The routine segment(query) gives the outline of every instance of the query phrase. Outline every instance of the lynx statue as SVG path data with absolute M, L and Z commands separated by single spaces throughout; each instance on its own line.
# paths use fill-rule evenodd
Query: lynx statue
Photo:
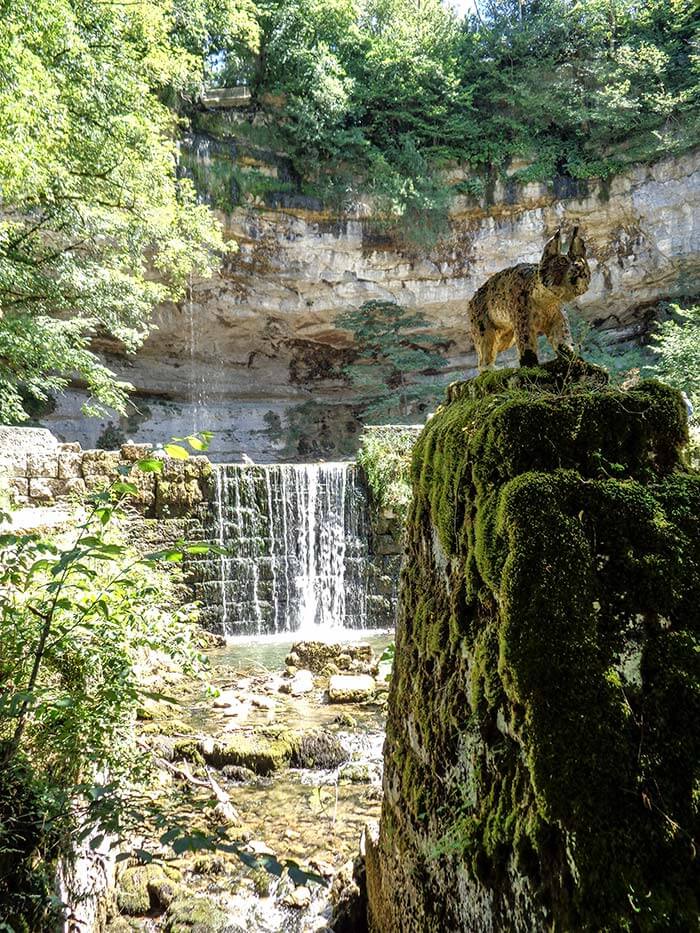
M 469 303 L 469 326 L 477 355 L 479 371 L 493 367 L 497 354 L 517 344 L 521 366 L 537 364 L 537 337 L 544 333 L 555 352 L 573 349 L 568 321 L 561 305 L 585 292 L 590 284 L 590 270 L 586 260 L 586 247 L 575 226 L 565 255 L 561 251 L 561 230 L 557 232 L 546 244 L 539 264 L 522 263 L 497 273 L 479 288 Z

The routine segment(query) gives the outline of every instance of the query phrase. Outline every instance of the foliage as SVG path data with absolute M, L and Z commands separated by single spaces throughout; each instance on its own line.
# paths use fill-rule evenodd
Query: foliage
M 7 531 L 0 535 L 0 585 L 5 596 L 0 604 L 0 898 L 0 918 L 22 933 L 54 929 L 61 905 L 52 894 L 56 858 L 69 858 L 79 842 L 94 848 L 132 846 L 135 837 L 141 846 L 136 852 L 121 851 L 117 861 L 134 856 L 147 864 L 164 845 L 176 852 L 220 849 L 234 854 L 248 866 L 280 875 L 286 870 L 300 883 L 324 879 L 271 856 L 260 859 L 245 853 L 211 814 L 219 799 L 203 793 L 179 796 L 176 788 L 158 790 L 153 758 L 136 738 L 135 714 L 150 700 L 175 706 L 178 701 L 148 686 L 154 679 L 154 658 L 166 659 L 184 675 L 198 675 L 203 667 L 193 606 L 180 606 L 177 582 L 169 571 L 189 554 L 224 553 L 217 545 L 179 541 L 159 551 L 138 554 L 126 544 L 118 528 L 145 475 L 163 471 L 163 457 L 154 454 L 125 469 L 108 489 L 90 495 L 77 527 L 50 541 L 38 533 Z M 165 443 L 162 454 L 179 461 L 188 459 L 188 450 L 205 451 L 212 435 L 205 432 Z
M 3 914 L 33 930 L 45 929 L 51 864 L 58 854 L 69 854 L 76 839 L 108 833 L 121 837 L 132 827 L 161 819 L 138 789 L 149 763 L 134 741 L 133 724 L 137 707 L 149 693 L 142 684 L 148 652 L 163 652 L 185 672 L 197 672 L 201 664 L 191 626 L 192 608 L 165 609 L 176 604 L 171 576 L 163 568 L 163 561 L 178 560 L 192 545 L 181 544 L 165 552 L 137 556 L 124 542 L 117 529 L 127 498 L 137 492 L 137 480 L 126 475 L 90 499 L 84 519 L 62 539 L 48 540 L 33 532 L 6 532 L 1 535 L 0 585 L 5 593 L 0 609 L 0 753 L 4 782 L 0 790 L 0 904 Z M 147 472 L 162 467 L 162 460 L 148 459 L 138 465 Z M 22 797 L 27 806 L 18 810 L 11 801 Z
M 585 0 L 573 4 L 565 0 L 484 0 L 462 21 L 440 0 L 301 0 L 271 0 L 259 6 L 260 52 L 227 71 L 227 81 L 250 83 L 259 107 L 272 113 L 279 147 L 289 152 L 296 170 L 322 194 L 350 207 L 361 192 L 372 196 L 375 215 L 393 232 L 418 245 L 431 247 L 445 233 L 450 195 L 460 192 L 489 199 L 498 176 L 504 177 L 516 159 L 515 181 L 544 180 L 574 191 L 589 176 L 609 177 L 632 161 L 653 159 L 694 146 L 700 137 L 699 26 L 694 0 L 655 0 L 641 5 L 631 0 Z M 469 166 L 471 177 L 449 181 L 443 170 L 457 163 Z
M 700 405 L 700 307 L 687 301 L 684 305 L 662 302 L 655 311 L 662 319 L 652 324 L 648 343 L 632 347 L 628 345 L 620 347 L 603 331 L 599 330 L 575 313 L 569 314 L 574 340 L 583 358 L 608 370 L 614 383 L 619 384 L 636 377 L 657 378 L 686 393 L 696 411 Z
M 243 17 L 215 25 L 206 18 L 222 6 L 201 0 L 180 0 L 172 6 L 151 0 L 130 4 L 94 3 L 83 0 L 32 0 L 31 4 L 0 0 L 0 197 L 3 207 L 0 223 L 0 419 L 16 423 L 26 418 L 23 396 L 43 400 L 78 374 L 98 404 L 122 410 L 128 385 L 117 383 L 90 346 L 92 336 L 115 337 L 128 353 L 138 347 L 148 333 L 150 312 L 154 302 L 181 294 L 190 272 L 210 269 L 213 251 L 224 248 L 218 227 L 205 207 L 197 204 L 192 182 L 176 176 L 176 115 L 161 101 L 194 92 L 203 78 L 204 55 L 216 41 L 239 39 L 246 47 L 258 40 L 255 20 Z M 201 35 L 203 19 L 209 23 L 210 36 Z
M 652 355 L 647 345 L 618 344 L 611 335 L 591 324 L 575 311 L 569 311 L 568 316 L 575 348 L 582 358 L 595 365 L 603 367 L 608 373 L 612 383 L 618 385 L 623 383 L 652 363 Z M 545 354 L 540 353 L 540 358 L 551 359 L 553 355 L 547 344 Z
M 363 433 L 357 455 L 357 461 L 365 473 L 375 506 L 382 510 L 390 511 L 404 519 L 411 497 L 410 470 L 411 456 L 417 435 L 416 430 L 391 425 L 367 428 Z
M 344 373 L 358 393 L 364 417 L 375 422 L 386 422 L 388 418 L 396 416 L 405 418 L 424 410 L 435 398 L 442 384 L 435 378 L 446 365 L 444 357 L 438 351 L 441 342 L 438 337 L 425 332 L 429 324 L 422 312 L 412 312 L 393 302 L 377 300 L 365 302 L 359 309 L 351 309 L 341 313 L 336 319 L 336 325 L 351 332 L 358 349 L 358 356 L 354 362 L 344 367 Z
M 675 303 L 669 307 L 671 316 L 657 326 L 653 333 L 651 342 L 656 359 L 653 366 L 658 376 L 688 395 L 696 411 L 696 417 L 700 412 L 700 306 L 696 305 L 684 309 Z

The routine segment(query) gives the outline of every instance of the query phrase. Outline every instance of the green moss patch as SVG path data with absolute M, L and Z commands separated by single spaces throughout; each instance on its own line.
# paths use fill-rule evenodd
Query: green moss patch
M 416 446 L 412 466 L 413 491 L 386 749 L 387 785 L 398 790 L 401 807 L 384 806 L 381 843 L 418 848 L 423 879 L 416 887 L 429 892 L 431 877 L 452 878 L 466 866 L 475 884 L 488 888 L 495 915 L 509 916 L 516 886 L 552 930 L 697 930 L 700 894 L 696 848 L 700 824 L 700 477 L 682 465 L 688 425 L 680 393 L 656 382 L 643 382 L 627 392 L 607 385 L 603 372 L 583 363 L 556 361 L 537 368 L 491 372 L 450 389 L 447 402 L 427 425 Z M 426 894 L 425 917 L 434 913 Z

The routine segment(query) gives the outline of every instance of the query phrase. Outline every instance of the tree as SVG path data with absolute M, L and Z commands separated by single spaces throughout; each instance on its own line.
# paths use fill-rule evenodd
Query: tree
M 381 423 L 396 417 L 406 418 L 424 410 L 427 404 L 435 399 L 442 386 L 435 378 L 447 362 L 437 349 L 440 345 L 439 337 L 425 332 L 429 324 L 421 312 L 411 312 L 392 301 L 370 300 L 357 309 L 346 310 L 336 318 L 336 325 L 352 333 L 358 349 L 356 361 L 344 367 L 344 373 L 358 393 L 363 415 L 368 420 Z
M 207 209 L 197 203 L 192 183 L 176 174 L 176 115 L 161 101 L 173 93 L 193 94 L 201 82 L 204 51 L 211 51 L 211 40 L 181 37 L 186 0 L 174 6 L 155 0 L 127 4 L 81 0 L 33 0 L 27 3 L 0 0 L 0 308 L 0 420 L 17 422 L 26 418 L 23 396 L 41 400 L 76 376 L 86 383 L 93 401 L 123 409 L 127 386 L 117 384 L 89 345 L 92 337 L 103 334 L 119 341 L 126 351 L 134 351 L 148 334 L 150 312 L 155 302 L 180 295 L 191 272 L 206 272 L 223 246 L 220 230 Z
M 655 357 L 654 363 L 647 368 L 647 373 L 655 375 L 687 394 L 695 408 L 696 416 L 700 414 L 700 305 L 683 308 L 676 304 L 671 304 L 669 308 L 671 315 L 668 319 L 658 324 L 653 333 L 651 342 Z

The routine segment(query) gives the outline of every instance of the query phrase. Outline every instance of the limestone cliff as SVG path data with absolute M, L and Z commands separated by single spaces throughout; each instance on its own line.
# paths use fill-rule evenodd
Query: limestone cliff
M 445 380 L 470 373 L 474 363 L 465 323 L 465 302 L 490 274 L 513 263 L 538 259 L 545 239 L 560 222 L 580 223 L 588 244 L 593 277 L 589 292 L 576 303 L 586 317 L 625 337 L 644 326 L 644 306 L 658 298 L 698 294 L 700 272 L 700 176 L 696 152 L 632 170 L 610 181 L 564 186 L 499 184 L 482 203 L 463 196 L 453 201 L 450 237 L 428 252 L 415 251 L 378 232 L 360 205 L 354 216 L 332 214 L 313 199 L 271 191 L 221 215 L 229 237 L 239 243 L 213 279 L 193 283 L 191 302 L 157 309 L 157 328 L 134 360 L 127 360 L 105 344 L 108 361 L 137 388 L 134 412 L 118 425 L 124 436 L 140 441 L 162 440 L 165 435 L 206 428 L 216 431 L 213 456 L 238 458 L 243 451 L 259 459 L 334 457 L 352 452 L 358 429 L 352 394 L 341 371 L 354 354 L 351 336 L 334 325 L 337 312 L 373 298 L 389 299 L 422 311 L 430 320 L 449 363 Z M 232 167 L 266 173 L 270 184 L 285 187 L 284 159 L 272 153 L 243 151 L 232 141 L 203 137 L 190 145 L 190 162 L 198 167 L 197 182 L 205 189 L 223 176 L 233 188 Z M 74 439 L 79 393 L 67 396 L 45 423 L 69 439 Z M 93 422 L 79 426 L 80 441 L 94 446 L 108 422 Z
M 413 461 L 414 501 L 409 521 L 385 752 L 384 799 L 379 839 L 367 846 L 367 882 L 372 933 L 473 933 L 477 931 L 644 931 L 697 929 L 700 901 L 696 851 L 699 830 L 700 690 L 698 611 L 700 596 L 700 477 L 682 467 L 681 452 L 687 433 L 682 401 L 675 391 L 649 381 L 628 392 L 606 388 L 599 372 L 579 364 L 575 374 L 557 363 L 530 370 L 507 370 L 452 387 L 451 400 L 429 421 L 418 442 Z

